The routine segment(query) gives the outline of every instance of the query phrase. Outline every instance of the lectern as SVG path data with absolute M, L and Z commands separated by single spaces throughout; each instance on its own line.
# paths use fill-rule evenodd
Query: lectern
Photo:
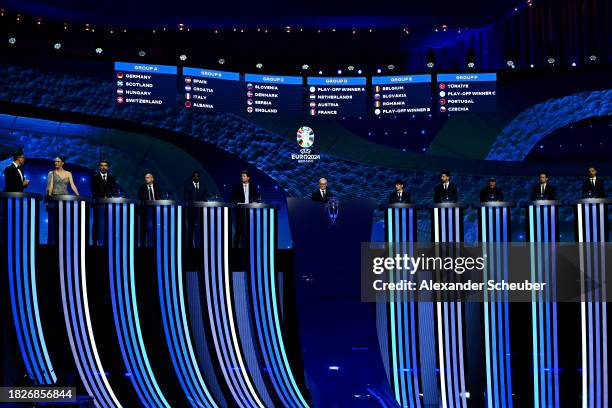
M 49 237 L 55 236 L 55 244 L 57 249 L 62 303 L 66 328 L 70 346 L 79 376 L 87 393 L 99 401 L 103 401 L 107 404 L 120 404 L 106 377 L 96 374 L 105 371 L 102 365 L 92 327 L 89 307 L 88 294 L 86 261 L 87 229 L 89 215 L 88 206 L 89 200 L 83 197 L 66 195 L 47 196 L 48 209 L 54 220 L 54 224 L 50 226 Z
M 0 193 L 0 206 L 2 210 L 0 214 L 0 253 L 2 257 L 2 269 L 8 277 L 8 281 L 3 277 L 0 286 L 4 295 L 8 292 L 11 296 L 2 296 L 2 310 L 12 314 L 14 327 L 17 341 L 28 377 L 38 385 L 53 385 L 57 379 L 47 347 L 41 324 L 39 309 L 36 270 L 36 248 L 38 240 L 39 196 L 25 193 Z M 3 345 L 12 343 L 9 333 L 13 333 L 9 319 L 2 319 L 2 337 L 7 336 Z M 19 376 L 15 373 L 6 374 L 14 379 L 5 378 L 6 384 L 10 384 Z M 5 356 L 13 355 L 8 352 Z
M 485 291 L 483 308 L 484 312 L 484 327 L 486 378 L 486 396 L 487 406 L 512 406 L 512 381 L 508 295 L 497 294 L 492 297 Z M 515 205 L 514 203 L 496 201 L 479 203 L 474 205 L 478 212 L 478 237 L 483 246 L 483 253 L 487 255 L 486 274 L 482 281 L 493 279 L 497 281 L 508 280 L 508 243 L 511 239 L 511 210 Z
M 555 406 L 561 404 L 560 400 L 557 327 L 557 302 L 550 298 L 555 296 L 552 291 L 556 284 L 556 252 L 555 245 L 559 240 L 559 208 L 563 203 L 559 201 L 549 200 L 539 200 L 526 203 L 527 217 L 527 227 L 532 261 L 531 268 L 531 279 L 535 282 L 548 282 L 547 289 L 532 294 L 532 325 L 533 379 L 534 401 L 541 406 Z
M 390 292 L 388 301 L 377 301 L 377 323 L 379 340 L 383 361 L 395 400 L 401 406 L 420 406 L 422 399 L 432 404 L 437 402 L 437 391 L 435 373 L 435 357 L 426 362 L 425 367 L 431 368 L 419 371 L 420 363 L 417 359 L 417 347 L 419 337 L 418 314 L 419 305 L 415 303 L 411 293 L 400 292 L 396 293 Z M 385 240 L 389 245 L 389 255 L 393 256 L 406 254 L 410 256 L 414 256 L 414 249 L 417 239 L 417 205 L 402 203 L 381 206 L 384 212 L 385 232 Z M 408 279 L 408 271 L 402 271 L 401 279 Z M 420 375 L 422 378 L 423 399 L 421 397 Z M 401 272 L 393 271 L 390 280 L 397 279 L 393 275 Z M 431 305 L 426 309 L 432 319 L 431 310 Z M 430 356 L 436 356 L 432 352 Z
M 607 314 L 607 305 L 605 292 L 607 263 L 604 246 L 608 239 L 608 206 L 612 203 L 611 199 L 590 198 L 573 201 L 575 233 L 576 240 L 579 244 L 579 249 L 581 277 L 581 331 L 582 389 L 582 397 L 589 406 L 601 403 L 601 395 L 607 394 L 608 375 Z

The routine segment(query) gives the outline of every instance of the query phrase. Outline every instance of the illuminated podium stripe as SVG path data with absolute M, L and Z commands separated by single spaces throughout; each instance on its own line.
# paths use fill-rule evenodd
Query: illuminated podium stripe
M 38 204 L 36 198 L 26 197 L 6 197 L 4 201 L 6 208 L 5 216 L 8 274 L 12 314 L 19 346 L 28 375 L 37 385 L 50 385 L 55 383 L 57 379 L 47 348 L 45 339 L 40 320 L 36 279 L 36 226 L 38 211 Z
M 151 367 L 142 334 L 136 292 L 134 255 L 135 241 L 135 205 L 131 203 L 111 203 L 107 205 L 106 230 L 108 234 L 107 247 L 110 286 L 114 323 L 124 364 L 131 382 L 143 406 L 150 407 L 169 408 L 170 406 L 161 390 Z
M 260 396 L 253 385 L 253 380 L 246 366 L 238 334 L 236 316 L 234 311 L 231 272 L 229 268 L 229 229 L 229 207 L 202 207 L 202 234 L 203 266 L 208 314 L 212 338 L 221 372 L 237 407 L 248 408 L 257 407 L 261 408 L 265 407 Z
M 465 377 L 463 329 L 464 323 L 462 301 L 445 301 L 443 302 L 436 302 L 438 354 L 440 369 L 441 406 L 453 408 L 458 407 L 465 408 L 467 404 L 467 397 Z M 441 208 L 433 208 L 433 222 L 432 231 L 434 243 L 458 243 L 463 241 L 463 212 L 461 208 L 455 207 L 445 207 Z
M 117 399 L 114 392 L 109 383 L 99 357 L 90 319 L 85 261 L 86 232 L 85 232 L 87 207 L 85 201 L 56 201 L 59 239 L 58 240 L 60 279 L 62 300 L 65 322 L 71 349 L 77 369 L 83 384 L 88 393 L 93 396 L 96 407 L 115 408 L 122 406 Z
M 380 350 L 387 350 L 383 358 L 395 400 L 402 407 L 421 407 L 422 403 L 417 352 L 418 344 L 417 323 L 421 314 L 428 312 L 420 307 L 418 316 L 416 306 L 411 293 L 407 294 L 402 291 L 398 294 L 391 292 L 389 302 L 377 302 L 377 312 L 380 316 L 379 321 L 383 326 L 379 334 L 383 342 Z M 387 208 L 385 222 L 387 242 L 394 245 L 389 250 L 389 257 L 405 253 L 413 256 L 413 244 L 416 240 L 416 210 L 412 208 Z M 427 372 L 421 375 L 426 377 L 435 372 L 435 354 L 429 352 L 431 357 Z M 397 281 L 394 270 L 389 277 L 391 281 Z M 432 378 L 423 382 L 435 383 L 436 379 Z M 402 279 L 407 279 L 407 271 L 403 271 Z M 427 348 L 428 344 L 422 344 L 423 348 Z M 428 354 L 423 352 L 422 357 Z M 432 306 L 423 304 L 419 306 Z M 431 307 L 428 313 L 432 313 Z
M 187 318 L 182 261 L 182 206 L 172 205 L 157 205 L 154 212 L 156 217 L 154 224 L 156 228 L 155 239 L 157 254 L 158 287 L 163 324 L 167 343 L 176 375 L 190 404 L 194 407 L 217 407 L 218 405 L 210 393 L 205 383 L 196 358 L 193 346 Z
M 557 303 L 550 299 L 551 294 L 548 289 L 544 291 L 532 292 L 532 337 L 533 365 L 534 407 L 558 407 L 561 403 L 559 396 L 559 378 L 557 320 Z M 548 247 L 543 246 L 542 243 L 553 243 L 559 241 L 558 218 L 558 211 L 555 205 L 528 205 L 528 220 L 531 264 L 531 281 L 536 282 L 549 282 L 554 288 L 556 277 L 556 263 L 554 255 L 549 253 Z
M 581 289 L 581 350 L 582 372 L 582 407 L 608 407 L 608 360 L 607 327 L 607 308 L 605 287 L 606 269 L 605 251 L 604 246 L 607 240 L 607 220 L 608 216 L 607 203 L 575 203 L 576 237 L 577 242 L 590 245 L 580 245 Z M 590 280 L 584 276 L 594 276 L 597 282 L 604 282 L 602 288 L 588 287 Z
M 488 294 L 485 290 L 484 310 L 485 359 L 486 363 L 486 399 L 488 407 L 513 407 L 512 390 L 512 374 L 510 356 L 510 336 L 508 294 L 498 295 L 490 302 Z M 483 281 L 490 279 L 499 280 L 503 279 L 508 280 L 508 252 L 507 243 L 510 239 L 510 209 L 506 207 L 480 207 L 479 212 L 479 237 L 483 245 L 483 254 L 495 254 L 488 257 L 488 263 L 484 273 L 491 273 L 484 277 Z
M 288 360 L 280 324 L 279 305 L 280 293 L 277 287 L 277 278 L 275 268 L 275 221 L 276 216 L 274 208 L 250 208 L 248 212 L 250 239 L 249 244 L 250 260 L 249 264 L 250 268 L 249 275 L 252 291 L 252 308 L 256 324 L 259 342 L 268 374 L 279 399 L 284 407 L 310 407 L 297 384 Z

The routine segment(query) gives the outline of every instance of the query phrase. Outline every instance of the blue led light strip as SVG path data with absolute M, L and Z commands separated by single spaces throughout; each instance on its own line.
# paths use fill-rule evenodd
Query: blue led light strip
M 143 406 L 152 407 L 169 408 L 170 406 L 160 389 L 152 370 L 142 336 L 135 289 L 135 271 L 134 258 L 135 238 L 134 225 L 135 227 L 134 204 L 123 204 L 116 203 L 107 205 L 107 222 L 106 226 L 108 233 L 107 248 L 110 286 L 114 323 L 126 372 Z
M 65 202 L 59 201 L 57 205 L 59 210 L 59 257 L 61 290 L 65 321 L 72 353 L 83 384 L 89 394 L 94 397 L 94 404 L 98 407 L 116 408 L 121 406 L 114 393 L 109 383 L 99 357 L 90 320 L 88 300 L 85 261 L 85 214 L 86 206 L 84 202 Z
M 276 274 L 274 264 L 275 236 L 274 209 L 249 209 L 250 227 L 250 268 L 255 316 L 262 353 L 267 366 L 269 375 L 275 389 L 284 406 L 289 407 L 309 407 L 297 384 L 288 361 L 282 335 L 277 301 Z
M 229 345 L 226 341 L 225 325 L 221 323 L 221 311 L 218 295 L 218 288 L 222 281 L 217 274 L 217 264 L 221 265 L 222 259 L 221 253 L 226 254 L 227 248 L 223 248 L 221 235 L 225 233 L 221 220 L 222 211 L 226 210 L 222 208 L 203 208 L 202 231 L 203 243 L 202 247 L 204 254 L 203 258 L 207 305 L 213 340 L 223 375 L 235 401 L 242 407 L 247 405 L 246 398 L 241 392 L 239 381 L 233 369 L 232 359 L 229 355 Z M 218 213 L 219 222 L 215 222 Z
M 216 403 L 210 394 L 202 378 L 192 346 L 191 339 L 187 324 L 183 286 L 182 255 L 182 210 L 182 206 L 156 206 L 156 220 L 157 230 L 156 239 L 158 254 L 157 270 L 158 274 L 158 285 L 163 324 L 168 347 L 176 374 L 188 400 L 193 407 L 217 407 Z M 163 251 L 163 258 L 159 261 Z

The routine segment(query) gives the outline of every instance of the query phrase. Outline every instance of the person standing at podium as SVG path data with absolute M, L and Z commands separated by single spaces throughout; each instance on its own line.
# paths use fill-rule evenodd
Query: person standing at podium
M 98 171 L 91 177 L 91 188 L 92 196 L 94 199 L 109 198 L 111 199 L 116 189 L 116 182 L 114 177 L 108 172 L 109 168 L 109 162 L 106 160 L 100 160 L 98 164 Z M 99 241 L 99 222 L 104 219 L 98 212 L 103 210 L 99 206 L 95 205 L 93 209 L 92 239 L 95 246 Z
M 106 160 L 100 160 L 98 166 L 98 171 L 92 176 L 91 181 L 91 187 L 92 197 L 96 199 L 99 198 L 112 198 L 116 188 L 116 181 L 114 177 L 109 173 L 109 162 Z
M 200 175 L 199 171 L 193 171 L 191 179 L 184 187 L 184 201 L 188 204 L 200 201 L 206 201 L 207 195 L 206 191 L 200 180 Z M 187 237 L 186 241 L 189 248 L 193 248 L 195 238 L 199 223 L 199 211 L 192 206 L 188 206 L 186 213 L 186 231 Z
M 548 183 L 549 179 L 547 172 L 539 172 L 539 181 L 538 185 L 534 186 L 532 190 L 530 198 L 532 201 L 545 200 L 556 200 L 556 188 Z
M 77 197 L 79 194 L 78 190 L 74 183 L 72 173 L 64 169 L 64 165 L 66 160 L 64 156 L 59 156 L 54 159 L 54 170 L 49 172 L 47 178 L 47 187 L 46 191 L 48 196 L 61 195 L 68 195 L 68 184 Z
M 488 183 L 486 187 L 480 191 L 480 202 L 482 203 L 486 202 L 503 201 L 503 192 L 496 186 L 496 182 L 495 178 L 489 178 Z
M 409 192 L 404 190 L 404 182 L 399 179 L 395 181 L 395 191 L 392 191 L 389 195 L 388 202 L 389 204 L 402 203 L 407 203 L 405 204 L 411 203 L 411 198 Z
M 18 150 L 13 155 L 13 162 L 8 166 L 4 170 L 5 183 L 4 192 L 22 192 L 28 186 L 29 182 L 25 177 L 23 170 L 23 166 L 25 162 L 25 156 L 22 150 Z
M 262 199 L 256 186 L 250 183 L 250 173 L 246 170 L 241 171 L 241 172 L 241 183 L 235 187 L 232 193 L 231 198 L 232 203 L 239 204 L 248 204 L 258 202 Z M 236 208 L 236 218 L 234 238 L 234 248 L 245 247 L 246 233 L 246 209 Z
M 154 175 L 149 172 L 144 175 L 145 183 L 138 189 L 138 199 L 142 201 L 154 201 L 161 200 L 163 196 L 163 192 L 158 186 L 154 185 Z M 139 212 L 140 224 L 140 246 L 142 247 L 146 246 L 147 239 L 148 221 L 146 206 L 142 205 Z
M 459 197 L 457 189 L 454 184 L 450 182 L 450 172 L 445 170 L 441 172 L 440 176 L 441 182 L 435 187 L 434 192 L 434 203 L 454 203 L 458 202 Z
M 599 177 L 597 177 L 597 169 L 593 166 L 588 167 L 588 177 L 584 180 L 582 188 L 582 198 L 607 198 L 607 197 L 603 180 Z
M 321 178 L 319 181 L 319 188 L 311 194 L 312 201 L 324 203 L 328 202 L 330 198 L 334 195 L 329 191 L 326 178 Z

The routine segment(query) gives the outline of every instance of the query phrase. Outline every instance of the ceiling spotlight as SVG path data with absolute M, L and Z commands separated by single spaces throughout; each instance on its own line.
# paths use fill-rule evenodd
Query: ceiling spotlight
M 597 56 L 593 54 L 589 56 L 589 60 L 591 61 L 595 61 L 597 60 Z
M 8 40 L 8 41 L 10 45 L 14 45 L 16 42 L 16 38 L 14 37 L 10 37 Z
M 383 69 L 379 68 L 375 71 L 379 74 L 383 71 L 381 70 Z
M 263 64 L 261 63 L 257 63 L 256 66 L 257 69 L 261 69 L 263 68 Z
M 341 75 L 342 74 L 342 70 L 340 69 L 337 70 L 338 75 Z
M 514 61 L 510 60 L 509 59 L 506 63 L 507 66 L 510 67 L 514 66 L 514 64 L 515 66 Z
M 182 53 L 179 57 L 179 58 L 181 61 L 185 61 L 187 59 L 187 55 L 183 54 Z
M 146 52 L 142 50 L 141 50 L 139 51 L 138 52 L 138 56 L 142 57 L 146 56 Z
M 470 62 L 467 64 L 468 68 L 473 68 L 475 67 L 475 63 L 474 62 Z
M 353 71 L 354 70 L 354 66 L 351 65 L 346 68 L 350 71 Z
M 530 68 L 534 68 L 534 64 L 530 64 Z
M 56 50 L 60 50 L 62 46 L 62 44 L 58 42 L 59 43 L 55 43 L 53 46 L 54 49 Z
M 388 70 L 392 70 L 396 67 L 395 66 L 391 64 L 390 65 L 389 64 L 387 68 Z
M 571 66 L 574 67 L 576 67 L 577 63 L 576 65 L 576 62 L 572 62 Z
M 305 64 L 303 66 L 302 64 L 302 68 L 303 70 L 307 70 L 309 69 L 309 65 Z
M 318 74 L 321 75 L 324 73 L 320 70 L 319 72 L 318 70 Z
M 429 62 L 425 65 L 429 68 L 433 68 L 434 67 L 434 63 L 433 62 Z
M 98 46 L 95 50 L 96 55 L 97 54 L 101 54 L 103 53 L 103 49 L 99 47 Z
M 362 74 L 363 71 L 360 69 L 358 69 L 357 72 L 358 74 Z
M 222 65 L 226 62 L 225 59 L 222 58 L 218 60 L 218 63 Z
M 553 64 L 555 63 L 555 59 L 551 57 L 547 59 L 547 62 L 552 65 Z

